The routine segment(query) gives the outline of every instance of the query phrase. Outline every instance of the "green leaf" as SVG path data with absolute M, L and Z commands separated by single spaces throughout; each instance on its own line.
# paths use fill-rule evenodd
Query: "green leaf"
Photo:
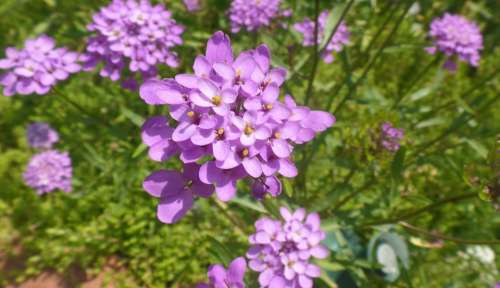
M 346 7 L 346 3 L 341 3 L 343 4 L 336 5 L 331 11 L 331 12 L 328 17 L 324 30 L 324 36 L 318 48 L 321 50 L 327 45 L 328 38 L 331 34 L 341 19 L 342 14 L 344 11 Z
M 465 142 L 482 158 L 487 159 L 488 155 L 488 149 L 482 145 L 482 144 L 475 140 L 471 139 L 465 139 Z
M 122 107 L 121 109 L 124 116 L 137 126 L 140 127 L 142 126 L 145 120 L 144 119 L 144 118 L 133 111 L 125 107 Z
M 132 155 L 133 160 L 134 159 L 141 155 L 147 148 L 148 146 L 143 143 L 141 143 L 134 151 Z
M 415 127 L 418 129 L 420 129 L 437 125 L 440 125 L 446 123 L 447 121 L 445 118 L 441 117 L 435 117 L 421 122 L 416 125 Z
M 243 197 L 237 196 L 231 200 L 231 203 L 234 203 L 241 206 L 245 208 L 248 208 L 252 210 L 256 211 L 260 213 L 267 213 L 267 211 L 260 202 L 256 202 L 256 201 L 246 197 L 245 198 Z
M 402 175 L 402 172 L 404 168 L 404 163 L 406 151 L 406 149 L 403 145 L 397 152 L 395 155 L 393 160 L 391 164 L 391 174 L 393 179 L 400 179 Z
M 382 270 L 385 275 L 384 279 L 390 282 L 394 281 L 399 277 L 401 269 L 409 269 L 409 255 L 408 248 L 404 240 L 397 234 L 390 232 L 381 232 L 370 239 L 367 251 L 368 251 L 368 260 L 372 262 L 377 262 L 383 266 Z M 400 262 L 403 267 L 399 267 Z

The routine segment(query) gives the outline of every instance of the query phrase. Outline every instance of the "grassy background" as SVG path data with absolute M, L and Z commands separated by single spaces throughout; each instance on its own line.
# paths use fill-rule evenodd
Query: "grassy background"
M 491 201 L 484 200 L 484 187 L 495 180 L 495 139 L 500 133 L 499 77 L 500 51 L 498 47 L 500 10 L 497 1 L 419 1 L 420 12 L 407 14 L 398 21 L 410 1 L 356 1 L 345 19 L 352 33 L 349 46 L 329 65 L 320 62 L 311 95 L 306 94 L 308 82 L 313 64 L 307 61 L 313 50 L 300 47 L 300 36 L 295 32 L 277 28 L 265 29 L 256 34 L 243 33 L 231 36 L 235 51 L 249 49 L 262 42 L 270 45 L 274 62 L 293 72 L 283 90 L 316 109 L 329 109 L 337 118 L 337 124 L 314 142 L 297 149 L 295 159 L 300 169 L 297 179 L 285 183 L 285 196 L 259 204 L 247 197 L 248 185 L 241 185 L 237 200 L 222 208 L 207 200 L 198 200 L 193 210 L 178 224 L 169 226 L 159 223 L 155 216 L 156 201 L 142 191 L 141 184 L 146 175 L 161 165 L 151 162 L 140 148 L 139 126 L 149 116 L 165 113 L 164 107 L 149 107 L 140 100 L 137 93 L 123 90 L 119 84 L 100 78 L 96 72 L 76 74 L 47 96 L 0 97 L 0 243 L 3 257 L 18 256 L 20 246 L 24 260 L 22 268 L 0 272 L 0 286 L 21 281 L 49 268 L 65 273 L 75 266 L 96 274 L 111 257 L 116 257 L 136 286 L 173 287 L 191 284 L 204 279 L 207 265 L 245 254 L 248 245 L 243 232 L 251 234 L 253 222 L 263 213 L 272 213 L 278 205 L 304 206 L 312 211 L 319 211 L 330 235 L 347 242 L 329 258 L 331 272 L 316 285 L 326 286 L 329 278 L 340 283 L 348 277 L 360 287 L 487 287 L 499 278 L 496 262 L 488 264 L 462 256 L 469 242 L 500 239 L 500 218 Z M 25 39 L 43 33 L 54 37 L 58 44 L 84 51 L 87 25 L 95 11 L 108 1 L 86 0 L 2 0 L 0 6 L 0 47 L 15 46 L 21 47 Z M 33 121 L 46 121 L 62 135 L 56 149 L 69 151 L 74 164 L 74 193 L 55 193 L 40 197 L 22 183 L 22 171 L 33 152 L 26 143 L 25 127 Z M 427 54 L 422 50 L 429 43 L 426 34 L 430 20 L 446 11 L 459 13 L 479 23 L 486 43 L 478 70 L 461 64 L 457 74 L 450 74 L 440 68 L 444 60 Z M 393 231 L 412 243 L 433 242 L 424 232 L 402 226 L 400 220 L 426 231 L 438 231 L 455 239 L 445 240 L 441 248 L 431 249 L 409 243 L 411 268 L 395 283 L 384 282 L 365 259 L 367 242 L 381 230 Z M 227 9 L 230 1 L 207 0 L 203 10 L 195 15 L 186 13 L 181 1 L 164 1 L 179 22 L 186 26 L 185 44 L 177 49 L 183 64 L 176 70 L 162 69 L 162 78 L 190 70 L 195 55 L 202 53 L 207 39 L 216 30 L 228 30 Z M 378 128 L 383 121 L 391 121 L 407 131 L 403 147 L 396 155 L 384 152 L 377 145 Z M 285 5 L 294 9 L 293 22 L 314 14 L 314 1 L 288 0 Z M 226 216 L 227 211 L 243 223 L 238 231 Z M 321 9 L 332 9 L 332 1 L 320 1 Z M 163 165 L 175 167 L 180 163 L 172 161 Z M 78 103 L 83 112 L 67 101 Z M 498 253 L 498 245 L 490 245 Z

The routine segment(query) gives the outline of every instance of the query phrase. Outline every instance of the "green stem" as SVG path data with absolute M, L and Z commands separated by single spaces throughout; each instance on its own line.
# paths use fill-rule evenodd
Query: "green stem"
M 398 224 L 402 226 L 411 232 L 424 235 L 431 238 L 436 238 L 438 239 L 451 241 L 460 244 L 471 244 L 494 245 L 500 245 L 500 240 L 478 240 L 458 238 L 456 237 L 444 235 L 440 233 L 436 232 L 431 232 L 421 228 L 412 225 L 406 222 L 400 221 Z
M 317 72 L 317 68 L 319 59 L 318 42 L 319 24 L 319 0 L 315 0 L 315 14 L 314 37 L 314 42 L 313 61 L 313 65 L 309 78 L 308 84 L 305 101 L 304 102 L 306 106 L 307 106 L 311 97 L 315 78 Z

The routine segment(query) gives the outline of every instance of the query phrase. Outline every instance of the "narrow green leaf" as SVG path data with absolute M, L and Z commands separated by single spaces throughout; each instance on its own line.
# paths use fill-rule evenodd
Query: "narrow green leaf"
M 132 155 L 133 160 L 134 159 L 141 155 L 147 148 L 148 146 L 143 143 L 141 143 L 134 151 Z
M 145 121 L 144 118 L 133 111 L 125 107 L 122 107 L 121 110 L 123 115 L 133 123 L 137 126 L 141 127 Z

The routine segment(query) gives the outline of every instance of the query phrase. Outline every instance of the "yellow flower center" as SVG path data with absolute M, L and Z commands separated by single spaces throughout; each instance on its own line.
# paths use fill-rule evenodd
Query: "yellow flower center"
M 224 133 L 224 128 L 220 128 L 216 130 L 216 134 L 219 136 L 222 136 Z
M 219 96 L 217 95 L 213 97 L 212 98 L 212 103 L 217 106 L 219 106 L 221 104 L 222 100 L 223 99 Z
M 254 129 L 248 124 L 247 124 L 244 129 L 244 133 L 247 135 L 249 135 L 253 133 L 254 131 Z
M 193 111 L 189 111 L 188 113 L 187 111 L 187 116 L 191 118 L 193 118 L 195 116 L 195 112 Z
M 273 107 L 273 105 L 269 103 L 270 104 L 264 104 L 263 106 L 265 110 L 271 110 Z
M 274 133 L 274 137 L 277 139 L 279 139 L 281 135 L 279 132 L 275 132 L 277 133 Z
M 249 154 L 249 150 L 246 148 L 244 148 L 241 153 L 242 157 L 247 157 Z

